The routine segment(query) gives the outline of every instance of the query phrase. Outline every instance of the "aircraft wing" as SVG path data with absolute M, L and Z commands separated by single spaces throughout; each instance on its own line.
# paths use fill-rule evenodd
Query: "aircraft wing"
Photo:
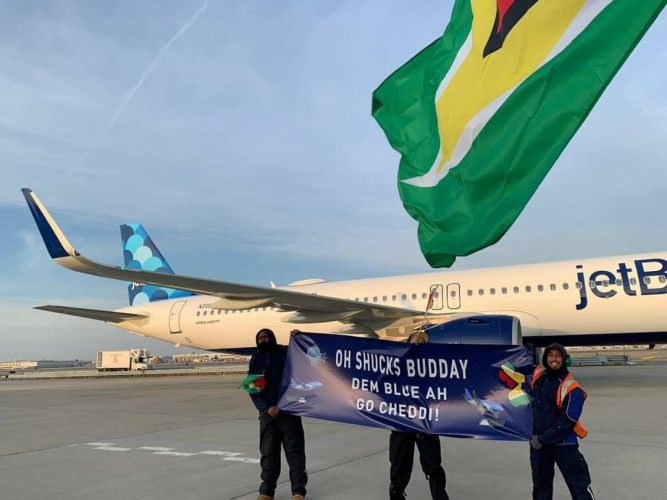
M 147 315 L 113 311 L 102 310 L 81 308 L 53 305 L 36 306 L 35 309 L 58 313 L 113 323 L 119 323 L 131 320 L 139 320 L 147 318 Z
M 392 320 L 420 315 L 423 311 L 355 301 L 294 291 L 281 288 L 268 288 L 173 274 L 128 269 L 99 263 L 86 258 L 73 247 L 39 199 L 30 189 L 24 188 L 23 193 L 49 253 L 54 261 L 64 267 L 74 271 L 122 281 L 155 285 L 164 287 L 191 291 L 200 294 L 217 296 L 224 300 L 256 305 L 273 305 L 287 311 L 297 311 L 318 315 L 330 313 L 333 317 L 340 314 L 341 319 L 354 322 Z

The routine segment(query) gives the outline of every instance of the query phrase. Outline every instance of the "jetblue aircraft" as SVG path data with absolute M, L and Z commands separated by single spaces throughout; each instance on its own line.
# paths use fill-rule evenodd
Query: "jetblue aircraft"
M 261 328 L 272 328 L 280 343 L 287 343 L 290 331 L 296 329 L 400 340 L 425 322 L 439 323 L 466 318 L 483 318 L 498 315 L 511 316 L 525 343 L 540 347 L 555 342 L 571 345 L 650 344 L 667 342 L 667 252 L 459 271 L 448 270 L 421 274 L 332 282 L 317 279 L 301 280 L 284 287 L 262 287 L 176 275 L 141 225 L 121 225 L 125 267 L 106 265 L 90 260 L 75 249 L 35 194 L 29 189 L 22 190 L 50 255 L 58 264 L 75 271 L 129 282 L 130 306 L 111 311 L 52 305 L 35 307 L 43 310 L 103 321 L 125 330 L 179 345 L 213 351 L 246 352 L 255 348 L 255 334 Z M 475 343 L 475 331 L 471 329 L 466 338 Z

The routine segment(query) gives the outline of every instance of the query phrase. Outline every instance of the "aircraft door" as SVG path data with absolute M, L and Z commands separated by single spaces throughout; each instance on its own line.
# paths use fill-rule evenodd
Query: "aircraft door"
M 432 299 L 432 304 L 429 310 L 441 310 L 443 307 L 443 286 L 440 284 L 435 284 L 430 286 L 430 292 Z
M 182 333 L 180 325 L 180 318 L 181 312 L 183 308 L 187 301 L 176 301 L 173 305 L 170 312 L 169 321 L 170 333 L 175 334 Z
M 451 283 L 447 285 L 447 305 L 449 309 L 458 309 L 461 307 L 460 296 L 460 285 L 457 283 Z

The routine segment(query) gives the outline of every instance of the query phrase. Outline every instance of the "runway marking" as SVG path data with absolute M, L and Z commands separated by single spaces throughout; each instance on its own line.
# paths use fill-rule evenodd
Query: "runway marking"
M 249 458 L 243 457 L 226 457 L 228 458 L 223 458 L 223 460 L 228 461 L 240 462 L 245 463 L 250 463 L 257 464 L 261 461 L 258 459 Z
M 67 445 L 68 447 L 85 446 L 90 446 L 93 450 L 110 451 L 149 451 L 154 455 L 180 457 L 191 457 L 199 455 L 219 457 L 223 461 L 243 463 L 259 464 L 260 460 L 256 458 L 244 457 L 242 452 L 232 452 L 220 450 L 206 450 L 199 452 L 184 452 L 174 451 L 175 448 L 155 446 L 143 446 L 135 448 L 117 447 L 115 443 L 107 442 L 90 442 L 81 444 L 77 443 Z
M 196 455 L 197 453 L 180 452 L 168 451 L 158 451 L 152 454 L 157 455 L 163 455 L 172 456 L 187 457 Z

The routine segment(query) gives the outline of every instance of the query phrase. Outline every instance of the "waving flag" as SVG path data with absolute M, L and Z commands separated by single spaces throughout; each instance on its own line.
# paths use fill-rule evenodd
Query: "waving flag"
M 664 7 L 666 0 L 456 0 L 450 22 L 441 38 L 432 43 L 386 79 L 373 94 L 373 115 L 385 132 L 393 148 L 400 152 L 399 191 L 407 212 L 419 222 L 418 236 L 421 248 L 431 267 L 451 266 L 457 256 L 467 255 L 497 242 L 516 219 L 623 62 Z

